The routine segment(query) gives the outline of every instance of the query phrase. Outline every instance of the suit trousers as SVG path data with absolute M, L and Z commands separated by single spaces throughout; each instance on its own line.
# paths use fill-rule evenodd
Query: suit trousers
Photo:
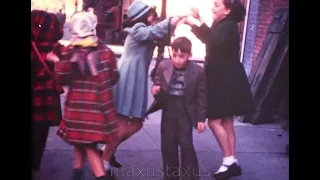
M 175 96 L 169 96 L 164 106 L 162 114 L 161 129 L 161 148 L 163 163 L 163 171 L 165 180 L 180 180 L 179 176 L 183 180 L 199 180 L 199 169 L 197 156 L 194 148 L 193 141 L 193 137 L 192 133 L 193 127 L 192 122 L 187 113 L 186 108 L 183 97 Z M 179 159 L 178 146 L 180 146 L 181 152 L 181 169 L 179 166 Z

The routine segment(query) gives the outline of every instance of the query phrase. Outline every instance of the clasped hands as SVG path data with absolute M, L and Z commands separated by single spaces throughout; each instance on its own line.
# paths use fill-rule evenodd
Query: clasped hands
M 186 15 L 182 16 L 180 17 L 182 17 L 179 23 L 180 24 L 185 24 L 191 26 L 197 25 L 196 24 L 197 22 L 201 24 L 203 23 L 203 21 L 199 14 L 199 9 L 197 8 L 191 8 L 190 13 L 189 11 Z

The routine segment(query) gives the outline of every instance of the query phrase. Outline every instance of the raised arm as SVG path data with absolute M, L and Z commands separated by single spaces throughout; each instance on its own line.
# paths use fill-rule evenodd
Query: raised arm
M 74 76 L 73 67 L 73 63 L 71 62 L 72 52 L 70 49 L 69 45 L 68 47 L 61 47 L 61 50 L 59 60 L 55 61 L 55 65 L 54 69 L 55 73 L 55 78 L 58 83 L 65 85 L 67 85 L 71 83 L 72 79 Z
M 182 22 L 186 24 L 191 26 L 192 29 L 191 30 L 199 40 L 206 44 L 208 41 L 210 32 L 210 28 L 206 25 L 202 17 L 200 16 L 198 8 L 191 8 L 192 16 L 193 17 L 187 17 L 182 20 Z M 197 21 L 198 23 L 195 22 Z
M 143 23 L 138 23 L 132 27 L 133 28 L 127 31 L 135 38 L 135 39 L 139 41 L 158 40 L 163 38 L 167 35 L 171 33 L 175 28 L 176 24 L 180 21 L 181 18 L 178 16 L 175 17 L 167 18 L 153 26 L 148 26 Z
M 196 25 L 192 25 L 191 27 L 192 27 L 191 31 L 194 33 L 197 38 L 205 44 L 207 43 L 209 39 L 210 29 L 204 22 L 200 27 Z
M 218 29 L 213 32 L 209 39 L 210 39 L 211 42 L 215 44 L 229 44 L 229 42 L 235 42 L 240 41 L 240 36 L 237 23 L 232 21 L 224 23 L 219 29 Z

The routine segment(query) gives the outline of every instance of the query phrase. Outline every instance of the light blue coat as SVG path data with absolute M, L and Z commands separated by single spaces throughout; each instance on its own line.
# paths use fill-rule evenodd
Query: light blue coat
M 125 41 L 124 47 L 124 51 L 121 57 L 118 62 L 118 69 L 120 74 L 120 78 L 117 84 L 114 89 L 114 95 L 117 112 L 118 113 L 126 116 L 138 118 L 142 118 L 145 113 L 147 109 L 147 94 L 149 90 L 147 85 L 148 81 L 148 71 L 155 47 L 155 41 L 158 41 L 169 35 L 169 29 L 174 29 L 170 27 L 170 18 L 164 20 L 153 26 L 147 26 L 143 23 L 136 23 L 133 27 L 124 29 L 128 34 Z

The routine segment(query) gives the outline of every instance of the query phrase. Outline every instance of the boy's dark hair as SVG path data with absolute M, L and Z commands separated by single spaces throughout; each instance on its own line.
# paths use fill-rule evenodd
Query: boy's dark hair
M 173 41 L 171 45 L 172 49 L 176 51 L 180 50 L 181 52 L 190 54 L 192 49 L 192 44 L 190 40 L 188 38 L 184 37 L 180 37 L 178 38 Z

